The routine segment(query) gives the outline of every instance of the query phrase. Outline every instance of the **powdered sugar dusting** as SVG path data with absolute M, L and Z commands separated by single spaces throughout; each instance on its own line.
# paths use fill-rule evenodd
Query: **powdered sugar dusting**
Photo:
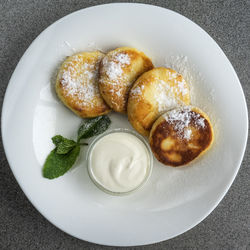
M 108 59 L 104 59 L 103 63 L 106 71 L 107 76 L 111 79 L 109 80 L 116 80 L 117 78 L 117 77 L 121 76 L 123 71 L 122 70 L 121 65 L 116 63 L 117 62 L 111 61 L 109 63 Z
M 189 127 L 191 122 L 194 121 L 194 123 L 195 127 L 200 128 L 205 128 L 205 119 L 202 117 L 197 113 L 193 111 L 192 111 L 191 107 L 187 106 L 180 109 L 175 109 L 168 112 L 164 117 L 167 122 L 173 125 L 174 130 L 176 131 L 178 136 L 183 139 L 189 140 L 190 139 L 192 134 L 192 130 Z
M 119 53 L 115 55 L 110 57 L 110 59 L 107 55 L 103 60 L 103 70 L 112 82 L 112 84 L 117 84 L 119 81 L 119 79 L 122 75 L 123 71 L 123 67 L 130 64 L 130 58 L 128 54 L 124 53 Z
M 198 118 L 196 122 L 197 126 L 204 128 L 205 126 L 204 118 L 199 118 L 199 120 Z
M 154 91 L 154 97 L 156 101 L 158 108 L 158 112 L 162 113 L 163 111 L 167 111 L 173 108 L 184 104 L 183 99 L 185 95 L 189 95 L 189 90 L 187 84 L 183 78 L 176 72 L 167 71 L 166 73 L 167 75 L 167 79 L 172 82 L 163 81 L 165 80 L 156 79 L 157 83 L 155 86 L 156 91 Z M 130 92 L 130 97 L 135 98 L 139 99 L 143 95 L 144 85 L 134 87 Z
M 77 99 L 78 104 L 80 103 L 81 105 L 88 106 L 88 105 L 93 106 L 93 98 L 100 95 L 99 92 L 98 86 L 96 82 L 98 72 L 97 71 L 97 64 L 90 64 L 86 62 L 83 62 L 84 59 L 77 55 L 74 55 L 70 61 L 65 63 L 63 71 L 61 73 L 60 79 L 62 85 L 65 90 L 66 95 Z M 99 62 L 101 59 L 99 57 Z
M 185 129 L 183 134 L 183 138 L 187 140 L 190 140 L 192 135 L 192 130 L 190 129 Z
M 160 79 L 159 84 L 156 85 L 157 92 L 156 90 L 155 95 L 155 100 L 157 101 L 158 107 L 158 111 L 161 112 L 166 111 L 176 106 L 177 106 L 178 103 L 175 97 L 174 96 L 174 89 L 170 87 L 167 83 L 161 80 Z
M 127 54 L 119 53 L 121 54 L 117 54 L 115 57 L 115 58 L 118 62 L 118 63 L 122 65 L 123 64 L 129 64 L 130 62 L 130 56 L 129 58 L 128 54 Z
M 183 96 L 187 95 L 188 93 L 189 95 L 189 91 L 187 87 L 186 88 L 186 84 L 183 78 L 182 81 L 179 81 L 175 80 L 175 84 L 177 81 L 178 89 L 179 93 Z
M 142 94 L 142 92 L 144 89 L 145 88 L 144 85 L 140 85 L 142 86 L 136 86 L 136 87 L 131 89 L 130 94 L 131 96 L 136 97 L 143 95 Z
M 183 104 L 182 97 L 183 97 L 187 94 L 189 94 L 189 91 L 185 82 L 183 78 L 182 81 L 179 81 L 175 78 L 179 75 L 176 73 L 169 74 L 172 72 L 168 72 L 169 76 L 168 75 L 169 80 L 170 80 L 174 81 L 174 85 L 172 86 L 168 83 L 162 80 L 159 80 L 159 82 L 156 86 L 156 89 L 155 98 L 157 102 L 158 106 L 158 111 L 161 112 L 169 110 L 181 104 Z
M 120 89 L 114 93 L 119 97 L 121 97 L 121 90 L 123 89 Z

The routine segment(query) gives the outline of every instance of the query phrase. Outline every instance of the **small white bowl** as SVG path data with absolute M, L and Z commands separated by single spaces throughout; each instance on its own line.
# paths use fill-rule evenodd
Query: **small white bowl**
M 141 188 L 148 180 L 152 172 L 153 164 L 153 158 L 151 150 L 149 145 L 147 141 L 139 134 L 134 131 L 127 129 L 119 128 L 117 129 L 113 129 L 106 132 L 96 137 L 92 143 L 90 145 L 87 152 L 87 165 L 88 173 L 90 178 L 97 187 L 103 191 L 109 194 L 117 196 L 127 195 L 132 193 Z M 99 140 L 108 135 L 114 133 L 118 133 L 116 132 L 122 133 L 126 133 L 131 134 L 137 137 L 145 146 L 146 147 L 149 158 L 149 162 L 147 172 L 143 180 L 139 185 L 132 189 L 128 191 L 122 192 L 115 192 L 108 189 L 103 186 L 100 182 L 96 180 L 96 178 L 93 173 L 91 163 L 91 154 L 94 147 Z

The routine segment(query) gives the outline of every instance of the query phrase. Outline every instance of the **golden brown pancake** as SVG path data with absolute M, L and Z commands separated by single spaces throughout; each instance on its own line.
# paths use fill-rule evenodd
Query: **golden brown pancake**
M 107 53 L 103 59 L 100 65 L 100 71 L 99 88 L 104 99 L 109 106 L 115 111 L 125 113 L 126 111 L 128 94 L 131 87 L 135 80 L 143 73 L 153 68 L 153 65 L 151 61 L 144 53 L 132 48 L 125 47 L 121 47 Z
M 156 68 L 149 71 L 140 76 L 134 84 L 129 94 L 127 110 L 129 120 L 133 127 L 140 133 L 145 136 L 148 136 L 151 128 L 155 120 L 163 113 L 171 109 L 181 105 L 190 105 L 190 98 L 189 87 L 185 80 L 184 80 L 182 76 L 172 69 L 161 67 L 160 68 Z
M 197 108 L 188 106 L 177 109 L 174 109 L 160 116 L 156 121 L 151 129 L 149 141 L 152 151 L 157 159 L 163 164 L 175 167 L 185 165 L 189 163 L 209 149 L 212 144 L 214 138 L 212 125 L 208 117 L 204 112 Z
M 56 85 L 56 91 L 58 96 L 65 105 L 75 113 L 81 117 L 87 118 L 88 117 L 93 117 L 101 115 L 108 113 L 110 109 L 101 96 L 99 90 L 98 85 L 99 65 L 101 60 L 104 56 L 104 54 L 98 51 L 93 52 L 85 52 L 79 53 L 69 57 L 65 60 L 61 66 L 57 76 Z

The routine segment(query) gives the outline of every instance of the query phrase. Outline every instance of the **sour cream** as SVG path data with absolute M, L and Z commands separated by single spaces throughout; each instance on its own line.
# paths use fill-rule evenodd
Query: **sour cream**
M 151 161 L 149 150 L 144 142 L 136 136 L 130 133 L 124 132 L 114 132 L 103 136 L 97 141 L 95 143 L 91 150 L 88 162 L 90 175 L 94 182 L 108 191 L 115 193 L 127 193 L 137 188 L 146 180 L 150 173 Z

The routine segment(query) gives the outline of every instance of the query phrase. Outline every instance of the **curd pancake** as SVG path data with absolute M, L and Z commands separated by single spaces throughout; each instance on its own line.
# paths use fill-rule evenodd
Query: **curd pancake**
M 57 77 L 56 84 L 56 91 L 58 96 L 65 105 L 75 113 L 81 117 L 85 118 L 99 116 L 108 113 L 110 109 L 105 102 L 101 96 L 99 90 L 98 85 L 99 65 L 101 60 L 104 56 L 104 54 L 98 51 L 93 52 L 84 52 L 76 54 L 67 58 L 62 64 Z
M 135 80 L 143 73 L 153 68 L 153 65 L 150 59 L 143 53 L 133 48 L 123 47 L 109 52 L 106 55 L 103 59 L 100 65 L 100 74 L 99 85 L 100 91 L 104 99 L 109 106 L 115 111 L 125 113 L 126 111 L 128 94 L 131 87 Z
M 213 140 L 213 129 L 210 121 L 207 115 L 199 109 L 195 107 L 182 107 L 184 108 L 174 109 L 160 116 L 154 124 L 151 130 L 149 139 L 151 148 L 156 158 L 161 162 L 166 165 L 174 166 L 175 167 L 187 164 L 208 150 L 212 144 Z
M 155 120 L 163 113 L 178 106 L 183 105 L 190 105 L 190 98 L 189 87 L 185 80 L 184 80 L 182 76 L 172 69 L 160 67 L 151 70 L 145 73 L 137 79 L 131 90 L 129 94 L 127 111 L 128 113 L 128 118 L 133 127 L 140 133 L 145 136 L 148 136 L 151 128 Z

